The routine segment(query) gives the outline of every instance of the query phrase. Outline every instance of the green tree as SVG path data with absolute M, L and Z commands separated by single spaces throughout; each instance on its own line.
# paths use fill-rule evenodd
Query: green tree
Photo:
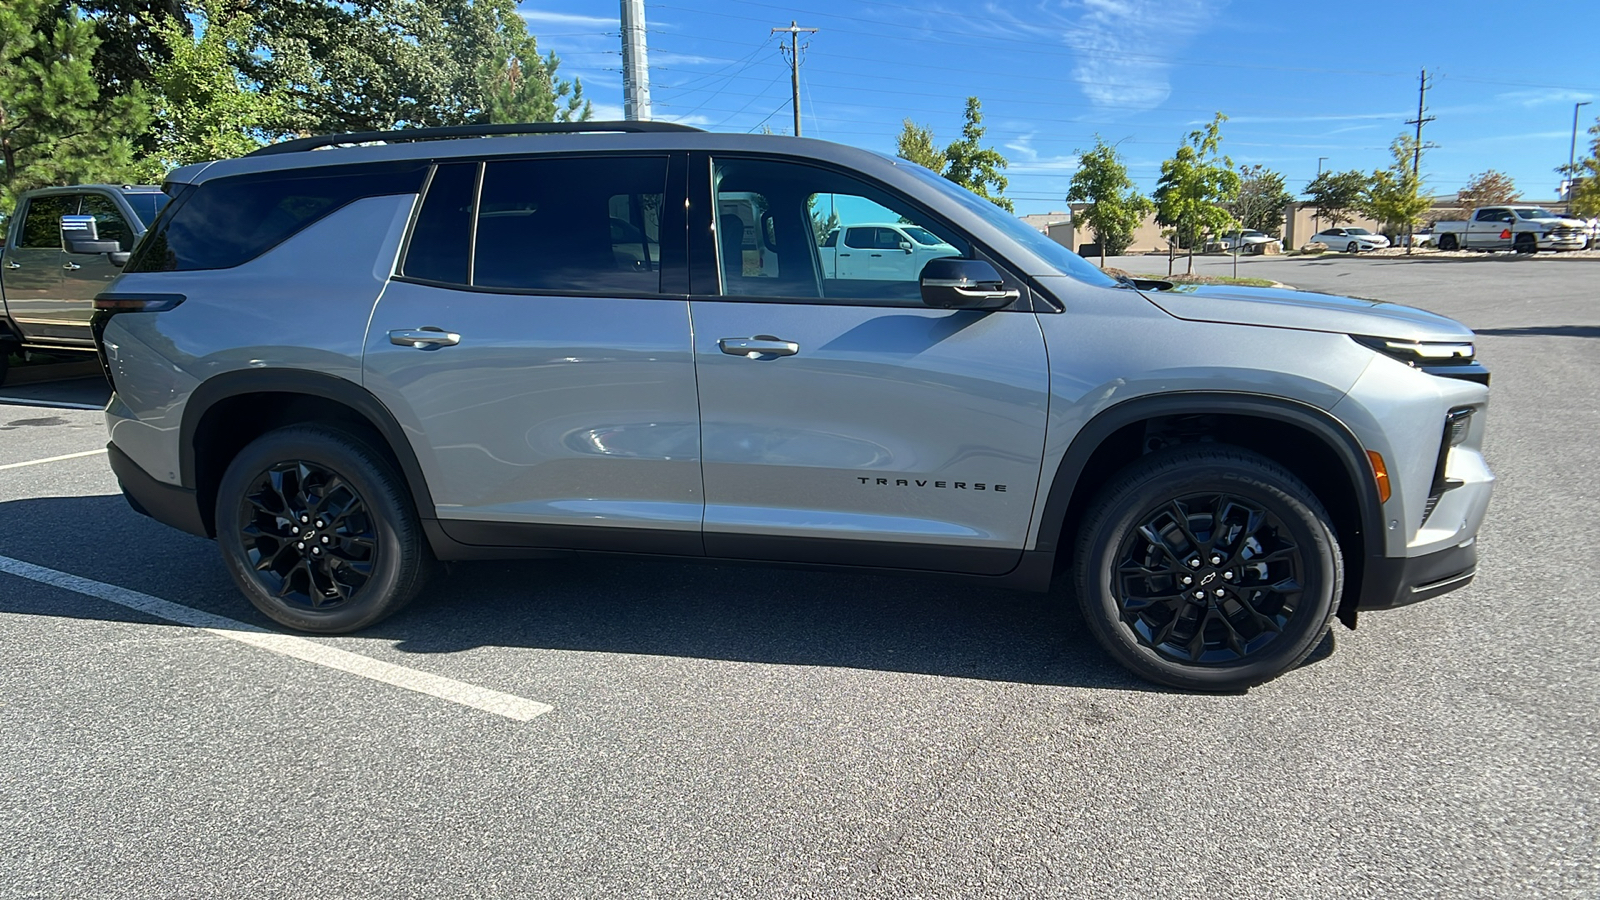
M 1588 129 L 1588 134 L 1596 136 L 1590 145 L 1588 157 L 1579 159 L 1575 164 L 1575 173 L 1571 176 L 1573 180 L 1569 195 L 1569 209 L 1573 214 L 1588 217 L 1600 216 L 1600 119 L 1597 119 L 1597 124 Z
M 1284 175 L 1260 165 L 1244 165 L 1239 168 L 1240 184 L 1238 197 L 1231 210 L 1244 229 L 1259 231 L 1280 238 L 1285 210 L 1295 197 L 1287 191 Z
M 1421 194 L 1421 178 L 1414 174 L 1413 161 L 1417 145 L 1414 137 L 1402 133 L 1391 143 L 1392 163 L 1388 168 L 1375 170 L 1368 182 L 1361 208 L 1368 216 L 1396 230 L 1402 230 L 1409 235 L 1413 227 L 1432 206 L 1432 197 Z M 1408 242 L 1407 253 L 1411 253 L 1412 248 Z
M 1333 226 L 1350 221 L 1363 205 L 1368 186 L 1368 176 L 1358 171 L 1350 171 L 1339 173 L 1329 171 L 1321 174 L 1307 185 L 1305 192 L 1314 204 L 1318 218 L 1327 220 Z
M 1180 145 L 1174 157 L 1161 163 L 1161 175 L 1154 193 L 1157 221 L 1174 229 L 1181 245 L 1188 249 L 1188 272 L 1193 273 L 1193 248 L 1208 234 L 1217 234 L 1234 225 L 1235 221 L 1225 205 L 1237 197 L 1240 180 L 1229 158 L 1219 154 L 1220 126 L 1228 118 L 1219 112 L 1205 128 L 1191 132 Z
M 309 133 L 384 130 L 402 126 L 423 127 L 515 120 L 540 121 L 586 119 L 592 111 L 579 83 L 556 78 L 557 57 L 539 55 L 513 0 L 265 0 L 255 4 L 253 40 L 237 60 L 244 74 L 268 93 L 285 98 L 284 132 Z
M 981 103 L 976 96 L 969 96 L 966 102 L 962 139 L 952 143 L 944 150 L 947 166 L 943 176 L 1010 212 L 1014 211 L 1013 202 L 1002 195 L 1008 186 L 1008 179 L 1000 172 L 1009 165 L 1004 156 L 994 149 L 982 146 L 981 141 L 986 130 L 982 125 Z M 989 191 L 991 184 L 995 190 L 992 196 Z
M 9 0 L 0 7 L 0 204 L 9 209 L 20 192 L 43 185 L 122 180 L 132 174 L 134 150 L 130 135 L 142 133 L 150 117 L 141 89 L 104 101 L 92 71 L 98 42 L 93 23 L 74 15 L 58 19 L 43 0 Z
M 1152 202 L 1136 190 L 1118 153 L 1096 134 L 1096 146 L 1090 151 L 1079 153 L 1079 165 L 1071 180 L 1067 201 L 1088 203 L 1081 216 L 1094 235 L 1100 251 L 1100 264 L 1104 269 L 1107 255 L 1120 255 L 1132 242 L 1134 233 L 1145 216 L 1154 209 Z
M 138 90 L 138 85 L 150 85 L 154 68 L 170 59 L 166 42 L 160 33 L 168 26 L 177 26 L 187 35 L 193 31 L 187 16 L 199 6 L 191 0 L 48 0 L 54 8 L 50 14 L 56 20 L 78 17 L 92 22 L 99 41 L 93 67 L 102 98 L 121 96 Z M 242 0 L 234 0 L 235 6 L 249 6 Z
M 915 125 L 910 119 L 904 119 L 903 129 L 897 141 L 897 156 L 942 175 L 947 161 L 943 153 L 935 148 L 932 130 L 928 127 Z
M 173 167 L 242 155 L 261 146 L 272 135 L 269 129 L 285 117 L 281 98 L 254 88 L 235 64 L 241 46 L 247 44 L 255 22 L 246 14 L 229 12 L 223 0 L 200 0 L 196 13 L 202 24 L 197 38 L 195 30 L 170 20 L 155 26 L 154 32 L 163 49 L 162 58 L 148 73 L 154 89 L 154 114 L 158 125 L 151 130 L 151 149 L 140 163 L 141 179 L 157 182 Z

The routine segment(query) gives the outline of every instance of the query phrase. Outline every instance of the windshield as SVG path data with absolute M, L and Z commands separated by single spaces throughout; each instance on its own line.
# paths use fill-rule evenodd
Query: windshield
M 1350 235 L 1366 235 L 1372 233 L 1363 228 L 1354 227 L 1346 229 L 1346 233 Z
M 927 230 L 916 226 L 903 226 L 905 232 L 920 244 L 931 246 L 945 245 L 945 242 Z
M 1021 220 L 990 202 L 920 166 L 897 161 L 903 170 L 915 176 L 964 208 L 982 218 L 1010 238 L 1037 255 L 1059 272 L 1090 284 L 1102 286 L 1115 286 L 1117 282 L 1098 268 Z
M 1558 218 L 1557 214 L 1548 211 L 1542 208 L 1521 208 L 1514 210 L 1520 218 L 1530 220 Z

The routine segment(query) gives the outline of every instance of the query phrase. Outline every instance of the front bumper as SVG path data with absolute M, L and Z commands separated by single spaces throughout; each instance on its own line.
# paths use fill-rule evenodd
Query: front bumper
M 1421 556 L 1404 558 L 1370 557 L 1366 560 L 1361 592 L 1356 606 L 1357 610 L 1391 609 L 1439 596 L 1468 585 L 1476 575 L 1477 560 L 1475 538 L 1453 547 Z
M 211 537 L 206 527 L 195 491 L 162 482 L 149 475 L 113 443 L 107 443 L 109 463 L 130 506 L 136 511 L 171 527 L 202 537 Z

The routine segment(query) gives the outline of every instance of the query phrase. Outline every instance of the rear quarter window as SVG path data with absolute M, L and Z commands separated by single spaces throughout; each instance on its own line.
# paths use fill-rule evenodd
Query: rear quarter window
M 399 168 L 393 165 L 324 167 L 228 177 L 205 182 L 191 189 L 142 243 L 126 271 L 141 272 L 223 269 L 249 262 L 324 217 L 354 201 L 370 197 L 418 192 L 429 165 L 412 161 Z

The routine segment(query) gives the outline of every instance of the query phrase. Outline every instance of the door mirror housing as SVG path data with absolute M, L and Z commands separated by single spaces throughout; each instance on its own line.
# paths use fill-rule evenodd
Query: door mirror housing
M 908 254 L 913 252 L 912 244 L 908 241 L 903 240 L 899 242 L 899 249 Z
M 60 217 L 60 231 L 63 248 L 69 253 L 80 254 L 118 253 L 122 249 L 117 241 L 104 241 L 99 238 L 96 218 L 91 215 L 67 215 Z
M 924 305 L 939 309 L 958 309 L 991 310 L 1003 308 L 1019 298 L 1019 291 L 1005 288 L 999 272 L 988 261 L 946 257 L 931 260 L 923 267 L 920 279 L 921 294 Z

